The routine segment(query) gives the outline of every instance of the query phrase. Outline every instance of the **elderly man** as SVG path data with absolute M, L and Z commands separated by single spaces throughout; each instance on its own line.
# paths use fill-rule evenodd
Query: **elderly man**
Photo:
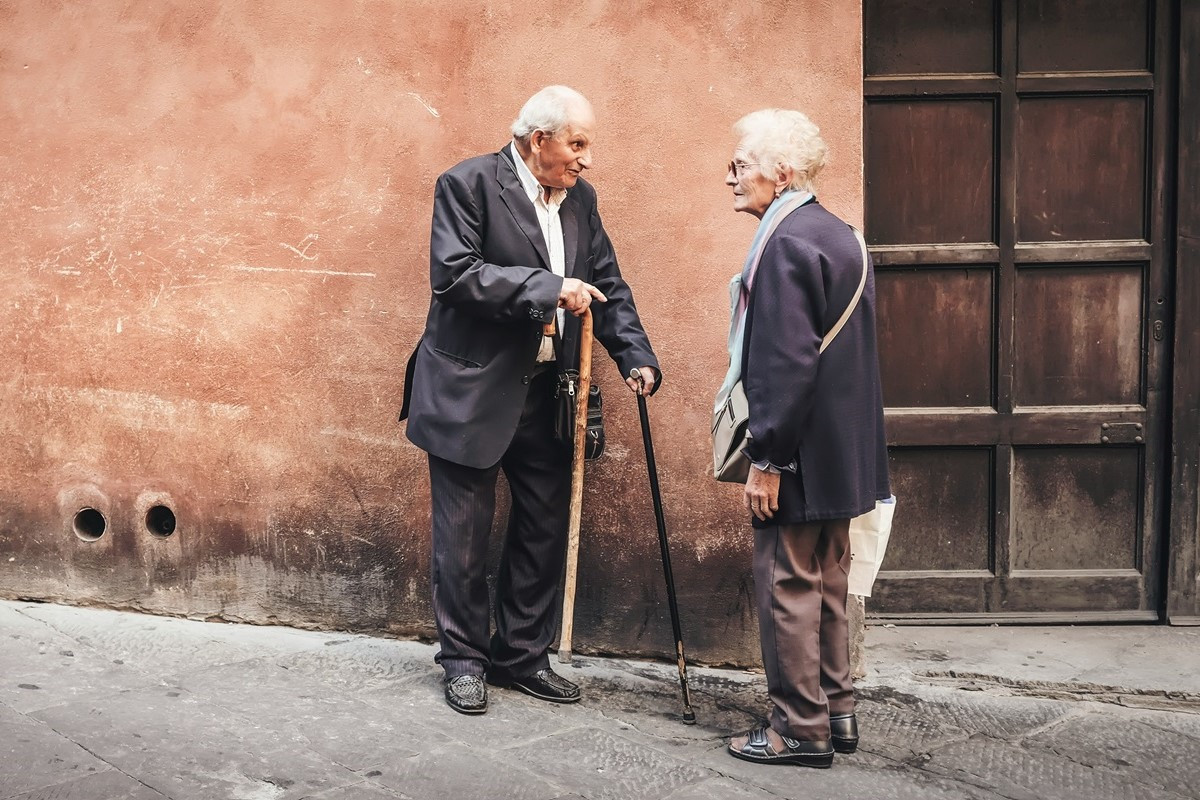
M 512 127 L 513 140 L 498 152 L 466 160 L 441 175 L 436 185 L 430 250 L 432 299 L 424 334 L 410 362 L 405 389 L 409 439 L 428 453 L 432 498 L 432 594 L 448 705 L 461 713 L 478 714 L 487 711 L 487 682 L 560 704 L 579 700 L 579 688 L 550 669 L 547 651 L 554 639 L 554 598 L 564 562 L 569 509 L 571 446 L 554 438 L 554 394 L 558 371 L 579 367 L 580 316 L 591 308 L 595 334 L 625 376 L 638 367 L 645 382 L 627 381 L 633 391 L 648 394 L 656 389 L 659 367 L 599 216 L 595 191 L 580 175 L 590 167 L 595 121 L 591 106 L 581 94 L 564 86 L 549 86 L 529 98 Z M 496 584 L 495 632 L 490 638 L 486 560 L 498 471 L 504 470 L 513 498 Z

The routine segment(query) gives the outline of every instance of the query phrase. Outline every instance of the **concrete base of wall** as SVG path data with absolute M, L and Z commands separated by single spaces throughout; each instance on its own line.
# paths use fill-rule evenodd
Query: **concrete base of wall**
M 847 610 L 849 629 L 850 661 L 852 678 L 859 679 L 866 677 L 865 619 L 865 599 L 856 595 L 848 595 Z

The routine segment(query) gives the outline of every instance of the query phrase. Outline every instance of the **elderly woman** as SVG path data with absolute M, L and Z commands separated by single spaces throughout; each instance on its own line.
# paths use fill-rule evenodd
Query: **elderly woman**
M 825 164 L 826 146 L 814 124 L 801 112 L 771 108 L 746 115 L 733 128 L 739 140 L 724 182 L 733 189 L 733 208 L 762 220 L 743 271 L 731 331 L 731 364 L 724 391 L 740 377 L 747 398 L 750 440 L 744 451 L 751 463 L 743 497 L 755 534 L 753 566 L 763 661 L 772 705 L 768 723 L 730 741 L 729 753 L 744 760 L 827 768 L 835 753 L 853 753 L 859 743 L 850 670 L 846 609 L 850 521 L 890 495 L 876 341 L 873 273 L 857 232 L 816 202 L 812 182 Z

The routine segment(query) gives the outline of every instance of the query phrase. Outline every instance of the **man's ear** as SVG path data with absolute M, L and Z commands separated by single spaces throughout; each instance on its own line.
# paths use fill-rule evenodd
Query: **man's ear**
M 548 137 L 544 130 L 536 130 L 531 133 L 529 140 L 530 147 L 532 152 L 538 152 L 543 146 L 545 141 Z

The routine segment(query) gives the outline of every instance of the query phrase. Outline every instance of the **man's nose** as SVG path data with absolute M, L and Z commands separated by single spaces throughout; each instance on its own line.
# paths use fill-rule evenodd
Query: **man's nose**
M 578 162 L 581 167 L 585 169 L 590 169 L 592 165 L 592 155 L 589 147 L 583 151 L 578 158 Z
M 738 180 L 734 177 L 733 170 L 728 170 L 724 183 L 728 186 L 736 186 Z

